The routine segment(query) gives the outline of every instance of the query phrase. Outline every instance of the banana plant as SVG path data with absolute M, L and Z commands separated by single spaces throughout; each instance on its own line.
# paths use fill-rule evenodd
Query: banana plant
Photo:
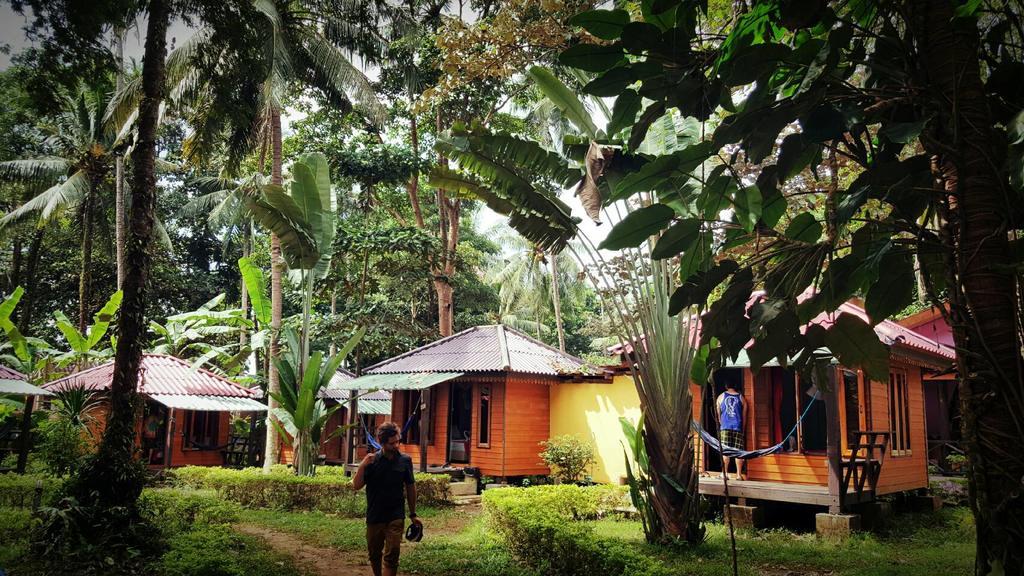
M 289 189 L 271 184 L 263 186 L 261 196 L 245 198 L 246 205 L 254 219 L 277 236 L 280 240 L 285 261 L 303 290 L 303 307 L 299 372 L 300 376 L 304 373 L 309 346 L 311 308 L 314 280 L 326 277 L 333 252 L 332 247 L 337 221 L 327 160 L 323 154 L 316 153 L 300 157 L 291 167 L 291 180 Z
M 232 375 L 238 372 L 253 350 L 250 346 L 239 346 L 237 336 L 240 331 L 253 328 L 253 322 L 245 317 L 241 309 L 218 310 L 225 298 L 223 292 L 195 310 L 169 316 L 163 325 L 151 320 L 149 327 L 155 338 L 150 345 L 150 352 L 170 355 L 193 361 L 194 368 L 207 366 L 219 372 Z M 253 339 L 262 339 L 262 335 L 256 334 Z
M 321 390 L 326 387 L 344 360 L 365 334 L 365 328 L 360 328 L 336 355 L 326 358 L 321 351 L 315 351 L 310 358 L 303 358 L 298 338 L 292 333 L 288 339 L 292 344 L 282 358 L 275 360 L 281 377 L 281 393 L 270 392 L 271 396 L 280 404 L 273 410 L 275 419 L 269 419 L 281 436 L 292 446 L 294 455 L 293 465 L 297 475 L 312 476 L 315 472 L 315 466 L 320 446 L 342 432 L 344 428 L 340 427 L 324 437 L 323 433 L 327 423 L 333 413 L 340 408 L 340 404 L 329 407 L 318 397 Z M 306 365 L 305 373 L 298 372 L 298 366 Z
M 56 352 L 47 342 L 39 338 L 27 337 L 23 335 L 12 320 L 13 313 L 24 293 L 24 288 L 18 286 L 0 305 L 0 330 L 4 333 L 5 341 L 0 344 L 0 361 L 29 377 L 30 380 L 35 380 L 35 376 L 49 365 L 53 356 Z
M 94 316 L 93 323 L 87 327 L 84 334 L 78 330 L 62 311 L 54 311 L 57 328 L 63 335 L 69 345 L 71 350 L 57 357 L 56 361 L 59 366 L 64 367 L 73 364 L 80 369 L 86 364 L 108 359 L 112 356 L 115 345 L 111 336 L 111 346 L 98 348 L 101 341 L 106 334 L 113 319 L 120 307 L 123 296 L 123 292 L 119 290 L 113 294 L 103 307 Z

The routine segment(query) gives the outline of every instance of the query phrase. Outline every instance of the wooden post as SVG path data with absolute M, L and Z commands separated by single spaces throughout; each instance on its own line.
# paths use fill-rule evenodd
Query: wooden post
M 423 390 L 421 397 L 421 406 L 419 428 L 419 445 L 420 461 L 419 466 L 420 472 L 427 472 L 427 451 L 431 429 L 431 419 L 432 415 L 430 410 L 431 400 L 431 389 L 427 388 Z
M 20 435 L 20 448 L 17 460 L 16 468 L 17 474 L 24 474 L 26 470 L 29 451 L 31 446 L 31 416 L 33 411 L 35 396 L 26 396 Z
M 829 514 L 841 514 L 843 510 L 840 475 L 841 471 L 841 450 L 840 446 L 841 438 L 839 406 L 839 400 L 837 392 L 836 369 L 830 363 L 827 368 L 827 389 L 817 382 L 818 388 L 822 393 L 826 408 L 827 440 L 828 488 L 830 501 L 829 508 Z M 815 379 L 819 378 L 818 371 L 814 370 Z
M 355 440 L 358 433 L 356 429 L 358 422 L 358 390 L 350 390 L 350 397 L 347 408 L 346 421 L 348 428 L 345 433 L 345 439 L 344 443 L 345 457 L 344 459 L 346 463 L 356 464 L 356 451 Z
M 175 423 L 174 414 L 175 410 L 169 407 L 167 411 L 168 416 L 167 429 L 167 434 L 165 440 L 164 463 L 165 470 L 170 468 L 171 464 L 171 459 L 173 448 L 173 442 Z

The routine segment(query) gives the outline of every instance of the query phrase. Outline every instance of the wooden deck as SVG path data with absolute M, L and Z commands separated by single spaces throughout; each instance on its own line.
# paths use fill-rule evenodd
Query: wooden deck
M 827 486 L 744 480 L 734 480 L 730 478 L 728 484 L 730 497 L 826 506 L 830 506 L 832 502 Z M 719 477 L 708 477 L 702 476 L 699 480 L 699 490 L 701 494 L 717 496 L 725 496 L 725 491 L 723 480 Z M 871 501 L 875 498 L 871 490 L 866 490 L 859 496 L 854 493 L 847 494 L 843 505 L 850 505 Z

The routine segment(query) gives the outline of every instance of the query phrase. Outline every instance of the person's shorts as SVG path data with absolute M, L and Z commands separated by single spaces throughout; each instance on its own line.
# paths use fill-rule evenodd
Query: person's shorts
M 401 542 L 405 523 L 404 519 L 399 519 L 386 523 L 367 524 L 367 543 L 371 564 L 382 561 L 384 565 L 397 570 L 399 562 Z
M 741 450 L 745 450 L 744 433 L 745 432 L 737 430 L 721 430 L 719 436 L 721 443 L 725 446 Z

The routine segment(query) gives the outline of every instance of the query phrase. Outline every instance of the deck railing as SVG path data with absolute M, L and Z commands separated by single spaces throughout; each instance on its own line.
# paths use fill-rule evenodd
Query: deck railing
M 853 436 L 853 442 L 848 445 L 849 454 L 843 458 L 840 467 L 842 477 L 841 492 L 844 497 L 853 491 L 859 501 L 865 489 L 875 491 L 890 437 L 890 431 L 854 431 Z

